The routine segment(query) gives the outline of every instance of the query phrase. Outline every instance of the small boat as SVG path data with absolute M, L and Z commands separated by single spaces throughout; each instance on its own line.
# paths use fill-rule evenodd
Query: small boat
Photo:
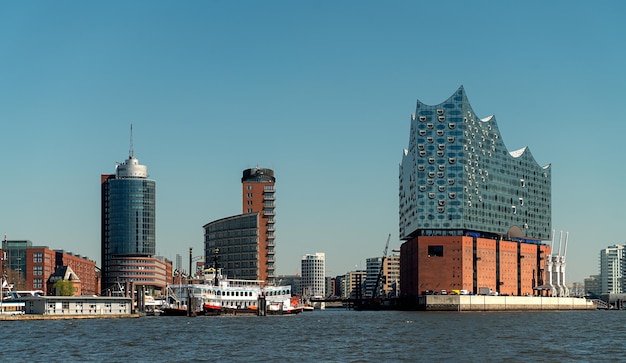
M 187 316 L 188 312 L 187 308 L 185 307 L 164 307 L 161 309 L 163 317 L 164 316 Z

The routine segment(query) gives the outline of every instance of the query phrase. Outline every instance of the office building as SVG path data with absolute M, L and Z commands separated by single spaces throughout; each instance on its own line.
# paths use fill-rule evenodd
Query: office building
M 2 272 L 7 278 L 9 282 L 14 284 L 17 289 L 26 289 L 27 285 L 26 280 L 26 276 L 28 269 L 27 249 L 32 247 L 32 241 L 28 240 L 7 240 L 6 235 L 2 244 L 3 257 L 2 258 Z
M 125 161 L 116 165 L 115 174 L 106 174 L 101 176 L 101 253 L 102 293 L 109 295 L 113 292 L 117 292 L 128 283 L 144 286 L 150 286 L 157 290 L 164 290 L 168 277 L 167 271 L 171 269 L 171 261 L 155 257 L 156 245 L 156 186 L 155 181 L 148 178 L 147 166 L 140 164 L 134 154 L 131 128 L 131 145 L 129 158 Z
M 301 262 L 301 293 L 306 298 L 322 298 L 326 297 L 325 261 L 325 253 L 319 253 L 312 254 L 307 254 L 302 257 Z
M 261 280 L 268 284 L 275 284 L 275 227 L 275 179 L 273 170 L 259 167 L 245 170 L 241 179 L 242 187 L 242 214 L 223 218 L 209 223 L 203 226 L 205 238 L 205 266 L 212 266 L 215 248 L 219 249 L 219 262 L 225 273 L 232 278 Z
M 616 294 L 621 294 L 626 292 L 624 288 L 624 281 L 625 277 L 624 272 L 626 268 L 626 251 L 623 245 L 614 245 L 601 250 L 600 255 L 600 293 L 603 294 L 609 293 Z
M 374 296 L 376 285 L 378 285 L 378 289 L 375 294 L 376 297 L 394 297 L 399 287 L 400 278 L 399 255 L 390 255 L 385 257 L 383 263 L 383 257 L 366 258 L 366 270 L 365 293 L 366 298 Z
M 366 275 L 364 295 L 366 297 L 375 297 L 373 296 L 381 297 L 382 287 L 382 282 L 383 278 L 381 268 L 382 270 L 383 257 L 375 257 L 371 258 L 366 258 Z M 378 278 L 380 273 L 380 279 Z
M 405 296 L 416 296 L 427 290 L 465 290 L 477 292 L 479 287 L 488 287 L 497 292 L 515 295 L 527 295 L 538 293 L 537 289 L 545 285 L 545 258 L 552 251 L 543 241 L 549 240 L 551 235 L 551 166 L 539 166 L 527 147 L 509 152 L 501 136 L 494 116 L 479 118 L 470 105 L 464 89 L 460 87 L 450 98 L 437 105 L 426 105 L 418 100 L 415 114 L 411 115 L 408 149 L 404 150 L 399 170 L 399 235 L 404 242 L 401 247 L 401 293 Z

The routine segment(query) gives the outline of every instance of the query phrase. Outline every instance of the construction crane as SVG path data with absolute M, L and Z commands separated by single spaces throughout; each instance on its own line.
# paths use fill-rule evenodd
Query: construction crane
M 381 263 L 378 275 L 376 280 L 374 289 L 372 293 L 372 299 L 376 298 L 379 292 L 379 286 L 381 286 L 381 282 L 383 273 L 384 265 L 387 255 L 388 248 L 391 235 L 389 233 L 386 243 L 385 247 L 381 261 Z

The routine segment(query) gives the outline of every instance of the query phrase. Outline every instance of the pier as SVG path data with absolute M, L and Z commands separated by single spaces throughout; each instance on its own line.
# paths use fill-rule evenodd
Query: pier
M 553 310 L 596 310 L 597 306 L 595 302 L 584 298 L 568 297 L 519 296 L 494 296 L 472 295 L 427 295 L 418 297 L 416 306 L 417 310 L 436 311 L 530 311 Z

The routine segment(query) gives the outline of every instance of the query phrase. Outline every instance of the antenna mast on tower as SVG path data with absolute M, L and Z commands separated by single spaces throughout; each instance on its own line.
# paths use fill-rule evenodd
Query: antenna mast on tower
M 131 122 L 130 129 L 130 143 L 129 158 L 134 158 L 134 154 L 133 139 L 133 129 L 132 124 Z

